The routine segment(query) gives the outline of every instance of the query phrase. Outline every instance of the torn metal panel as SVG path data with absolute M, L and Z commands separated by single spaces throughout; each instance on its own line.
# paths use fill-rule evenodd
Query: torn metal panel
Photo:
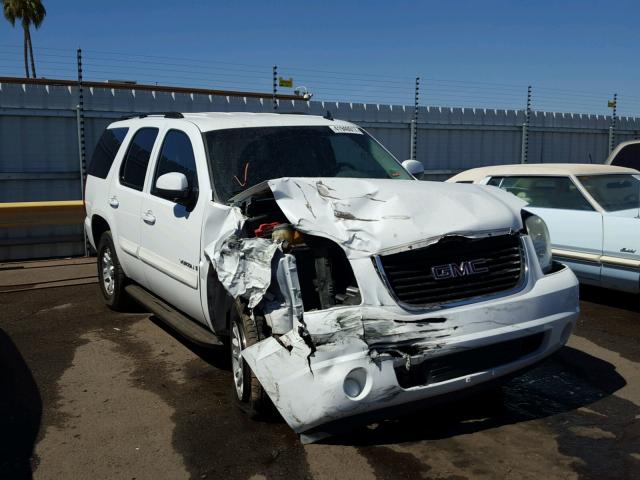
M 204 250 L 205 254 L 210 260 L 215 256 L 215 252 L 220 250 L 224 242 L 233 235 L 237 235 L 241 232 L 245 219 L 239 208 L 235 206 L 227 206 L 211 202 L 208 206 L 203 227 L 203 231 L 202 244 L 205 245 Z
M 259 238 L 243 238 L 233 235 L 222 242 L 218 248 L 206 248 L 205 250 L 209 256 L 220 280 L 223 285 L 234 298 L 242 297 L 248 300 L 248 307 L 253 308 L 260 302 L 271 283 L 272 273 L 271 264 L 275 253 L 279 248 L 279 244 L 270 240 Z
M 349 371 L 348 365 L 341 365 L 340 358 L 347 359 L 348 355 L 323 361 L 314 356 L 310 358 L 311 350 L 304 340 L 294 331 L 277 341 L 273 336 L 242 351 L 243 357 L 259 380 L 276 407 L 290 427 L 300 433 L 313 425 L 336 419 L 348 414 L 350 409 L 348 404 L 342 402 L 334 387 L 336 380 L 340 381 Z M 366 345 L 362 344 L 359 353 L 354 354 L 361 358 L 366 357 Z M 333 355 L 339 353 L 341 349 L 333 348 Z M 284 348 L 283 341 L 290 348 Z M 334 411 L 337 406 L 340 412 Z
M 212 203 L 208 211 L 203 230 L 206 234 L 203 238 L 205 254 L 212 264 L 221 283 L 233 298 L 243 297 L 247 299 L 250 308 L 255 307 L 263 297 L 271 282 L 272 271 L 271 262 L 275 253 L 279 248 L 279 244 L 266 239 L 256 238 L 242 238 L 241 233 L 245 218 L 238 207 L 232 206 L 222 206 L 218 204 Z
M 294 256 L 290 254 L 285 254 L 278 260 L 276 276 L 280 291 L 285 299 L 285 306 L 288 310 L 291 318 L 296 320 L 301 321 L 304 309 L 302 301 L 302 295 L 297 271 L 296 260 Z M 291 328 L 294 327 L 292 322 Z
M 327 350 L 341 344 L 349 343 L 349 344 L 361 342 L 366 344 L 362 313 L 362 309 L 358 307 L 344 307 L 312 312 L 308 312 L 305 316 L 305 323 L 312 340 L 316 346 L 318 350 Z
M 406 347 L 410 347 L 409 351 L 417 353 L 432 348 L 439 340 L 449 338 L 454 334 L 458 326 L 447 326 L 446 319 L 438 318 L 411 321 L 407 322 L 394 319 L 367 318 L 363 322 L 363 327 L 365 334 L 365 340 L 368 346 L 378 352 L 383 352 L 389 350 L 396 350 Z
M 288 332 L 301 322 L 304 309 L 300 285 L 297 272 L 295 256 L 288 254 L 283 254 L 280 258 L 273 260 L 276 264 L 275 275 L 279 290 L 278 295 L 273 298 L 266 301 L 263 308 L 266 321 L 271 329 L 271 333 L 276 335 L 283 334 Z
M 449 325 L 446 318 L 438 317 L 405 320 L 393 318 L 393 314 L 387 309 L 375 309 L 370 307 L 349 306 L 305 313 L 305 326 L 316 348 L 315 355 L 321 358 L 321 354 L 337 348 L 352 351 L 360 351 L 364 348 L 374 356 L 387 352 L 409 352 L 416 354 L 438 348 L 443 339 L 450 338 L 455 334 L 459 327 L 458 325 Z

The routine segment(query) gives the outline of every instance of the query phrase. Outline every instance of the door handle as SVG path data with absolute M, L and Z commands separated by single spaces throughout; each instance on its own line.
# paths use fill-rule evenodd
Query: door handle
M 151 210 L 148 210 L 142 214 L 142 218 L 144 222 L 150 225 L 152 225 L 155 223 L 156 219 Z
M 109 204 L 111 207 L 116 208 L 119 206 L 119 202 L 116 196 L 111 196 L 109 199 Z

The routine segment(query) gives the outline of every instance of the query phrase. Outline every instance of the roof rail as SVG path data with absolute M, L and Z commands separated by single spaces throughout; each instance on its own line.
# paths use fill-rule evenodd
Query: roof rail
M 147 112 L 149 113 L 135 114 L 130 116 L 126 116 L 122 117 L 123 120 L 135 118 L 143 118 L 151 116 L 161 116 L 165 118 L 170 118 L 179 119 L 184 118 L 183 114 L 179 112 Z

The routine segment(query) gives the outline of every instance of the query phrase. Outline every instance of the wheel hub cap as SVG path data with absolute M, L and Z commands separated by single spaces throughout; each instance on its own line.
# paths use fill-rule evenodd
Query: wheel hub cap
M 115 278 L 114 265 L 111 252 L 109 248 L 106 248 L 103 252 L 101 261 L 102 273 L 102 279 L 104 288 L 108 295 L 113 295 L 115 288 Z
M 243 362 L 241 354 L 243 347 L 242 337 L 237 325 L 234 321 L 231 332 L 231 348 L 232 370 L 237 397 L 241 400 L 243 399 L 244 381 Z

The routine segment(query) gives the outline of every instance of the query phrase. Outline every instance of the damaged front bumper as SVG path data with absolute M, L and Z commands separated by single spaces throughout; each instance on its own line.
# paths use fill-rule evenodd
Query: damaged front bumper
M 304 313 L 305 330 L 296 329 L 278 338 L 270 337 L 244 350 L 243 356 L 285 420 L 306 441 L 314 441 L 324 436 L 321 426 L 349 417 L 431 398 L 468 388 L 518 371 L 543 359 L 565 344 L 578 315 L 578 286 L 574 275 L 565 267 L 554 273 L 531 280 L 523 290 L 505 297 L 422 314 L 404 311 L 392 305 L 372 306 L 344 306 Z

